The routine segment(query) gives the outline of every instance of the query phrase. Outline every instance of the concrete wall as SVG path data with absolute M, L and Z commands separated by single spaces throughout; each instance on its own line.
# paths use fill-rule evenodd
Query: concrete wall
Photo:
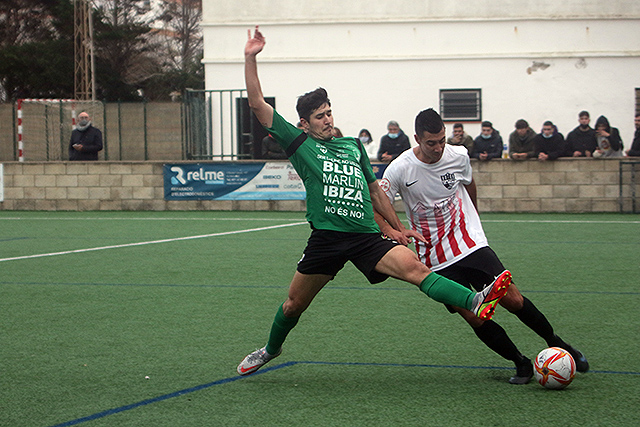
M 305 209 L 305 201 L 164 201 L 162 162 L 4 162 L 4 202 L 0 202 L 0 210 L 242 210 L 279 210 L 300 211 Z M 544 163 L 533 160 L 522 162 L 499 159 L 481 163 L 474 160 L 473 164 L 481 212 L 617 212 L 619 208 L 619 159 L 576 159 L 568 158 Z M 626 185 L 624 194 L 628 198 L 631 188 Z M 640 195 L 640 185 L 636 185 L 636 193 Z M 628 199 L 624 205 L 631 206 Z

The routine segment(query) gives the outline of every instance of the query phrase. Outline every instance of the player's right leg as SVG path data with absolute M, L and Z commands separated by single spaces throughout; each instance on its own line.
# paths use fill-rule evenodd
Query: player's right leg
M 504 271 L 493 282 L 480 292 L 474 292 L 464 286 L 433 272 L 419 260 L 415 252 L 404 246 L 397 246 L 387 252 L 376 266 L 376 271 L 411 283 L 419 287 L 422 292 L 436 301 L 470 310 L 481 319 L 488 320 L 492 317 L 495 307 L 506 294 L 511 280 L 510 272 Z
M 268 342 L 266 346 L 251 353 L 244 358 L 237 368 L 237 372 L 241 375 L 247 375 L 256 371 L 261 367 L 274 358 L 280 355 L 282 351 L 282 346 L 288 334 L 297 323 L 300 316 L 308 307 L 317 294 L 333 276 L 321 274 L 303 274 L 297 271 L 290 285 L 288 297 L 278 310 L 274 319 L 271 329 Z
M 473 312 L 457 307 L 450 307 L 451 311 L 458 312 L 472 328 L 477 337 L 489 348 L 505 359 L 514 362 L 516 369 L 516 374 L 509 379 L 509 384 L 527 384 L 534 375 L 532 362 L 520 352 L 507 333 L 499 324 L 492 320 L 484 321 L 478 318 Z

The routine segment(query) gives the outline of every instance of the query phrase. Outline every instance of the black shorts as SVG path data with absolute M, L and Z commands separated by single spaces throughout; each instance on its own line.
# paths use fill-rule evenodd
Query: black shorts
M 347 261 L 351 261 L 367 278 L 371 284 L 378 283 L 387 279 L 389 276 L 375 271 L 375 266 L 389 250 L 400 244 L 377 233 L 352 233 L 314 229 L 309 238 L 301 260 L 298 262 L 297 271 L 303 274 L 322 274 L 334 276 L 343 268 Z
M 492 283 L 498 275 L 502 273 L 505 269 L 495 252 L 489 247 L 484 247 L 477 250 L 455 263 L 441 270 L 435 272 L 468 288 L 476 291 L 480 291 L 487 285 Z M 455 312 L 451 306 L 446 305 L 451 313 Z

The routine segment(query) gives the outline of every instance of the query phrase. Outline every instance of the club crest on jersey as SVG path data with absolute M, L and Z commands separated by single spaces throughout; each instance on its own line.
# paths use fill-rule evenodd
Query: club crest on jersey
M 454 173 L 446 173 L 446 174 L 440 176 L 442 184 L 446 187 L 444 188 L 446 188 L 450 190 L 454 187 L 456 181 Z

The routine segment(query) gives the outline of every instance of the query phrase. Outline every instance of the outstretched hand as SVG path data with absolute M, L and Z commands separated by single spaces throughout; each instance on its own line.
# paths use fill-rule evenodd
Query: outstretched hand
M 253 37 L 252 38 L 251 31 L 252 30 L 248 30 L 248 40 L 245 46 L 245 56 L 252 56 L 256 55 L 261 52 L 266 42 L 265 38 L 259 30 L 259 28 L 256 24 Z
M 405 246 L 409 244 L 415 239 L 420 241 L 426 244 L 426 239 L 420 234 L 410 229 L 405 229 L 400 231 L 393 229 L 385 231 L 385 234 L 390 238 Z

